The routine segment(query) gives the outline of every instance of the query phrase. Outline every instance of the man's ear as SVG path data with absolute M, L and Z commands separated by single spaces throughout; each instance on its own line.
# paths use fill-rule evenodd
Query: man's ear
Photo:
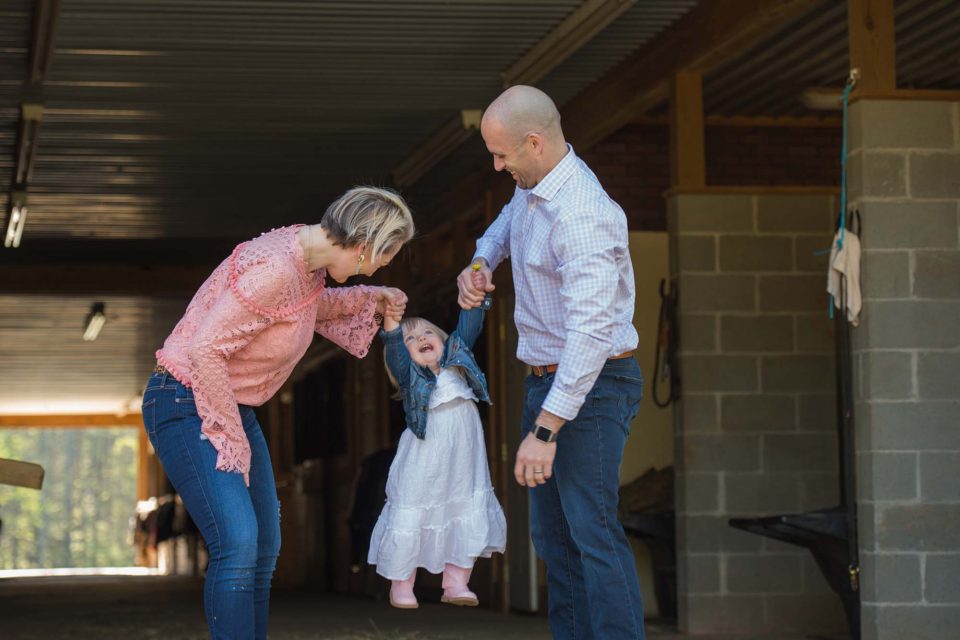
M 534 154 L 538 156 L 542 154 L 544 146 L 544 141 L 543 136 L 538 133 L 529 133 L 527 140 L 531 145 L 531 149 Z

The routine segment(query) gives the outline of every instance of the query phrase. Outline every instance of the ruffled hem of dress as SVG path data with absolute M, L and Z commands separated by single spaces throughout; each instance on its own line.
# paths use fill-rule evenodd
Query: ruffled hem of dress
M 377 566 L 377 573 L 391 580 L 406 580 L 415 569 L 423 568 L 432 573 L 441 573 L 446 563 L 461 566 L 472 566 L 476 559 L 504 552 L 506 541 L 506 522 L 502 509 L 491 494 L 492 501 L 487 503 L 485 507 L 459 517 L 449 519 L 444 526 L 422 526 L 414 530 L 392 527 L 391 508 L 389 504 L 385 506 L 372 534 L 368 562 Z

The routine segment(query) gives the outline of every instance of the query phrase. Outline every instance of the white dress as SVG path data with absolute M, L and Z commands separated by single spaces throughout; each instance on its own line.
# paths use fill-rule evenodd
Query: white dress
M 367 562 L 377 565 L 377 573 L 391 580 L 407 580 L 418 566 L 434 573 L 442 573 L 445 562 L 467 568 L 472 567 L 477 557 L 490 557 L 493 552 L 504 552 L 506 540 L 506 521 L 491 483 L 482 428 L 474 394 L 462 376 L 452 370 L 442 369 L 430 399 L 425 438 L 420 440 L 407 428 L 401 436 L 396 456 L 391 466 L 386 487 L 387 500 L 372 534 Z

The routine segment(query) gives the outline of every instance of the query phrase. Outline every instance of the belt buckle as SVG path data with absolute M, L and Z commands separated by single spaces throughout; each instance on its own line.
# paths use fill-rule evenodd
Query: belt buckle
M 154 367 L 153 373 L 161 375 L 170 373 L 163 366 L 158 364 Z

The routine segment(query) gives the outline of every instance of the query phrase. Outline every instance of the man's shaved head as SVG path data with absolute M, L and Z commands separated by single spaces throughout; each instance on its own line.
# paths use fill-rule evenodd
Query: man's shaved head
M 491 103 L 484 113 L 483 119 L 496 122 L 512 137 L 520 138 L 531 132 L 541 133 L 548 138 L 552 138 L 560 132 L 560 115 L 553 101 L 547 94 L 533 87 L 522 85 L 516 85 L 506 90 Z
M 539 89 L 518 84 L 506 90 L 491 103 L 484 113 L 481 123 L 481 134 L 492 157 L 495 171 L 506 171 L 511 175 L 521 189 L 532 189 L 562 160 L 568 150 L 560 124 L 560 115 L 552 99 Z

